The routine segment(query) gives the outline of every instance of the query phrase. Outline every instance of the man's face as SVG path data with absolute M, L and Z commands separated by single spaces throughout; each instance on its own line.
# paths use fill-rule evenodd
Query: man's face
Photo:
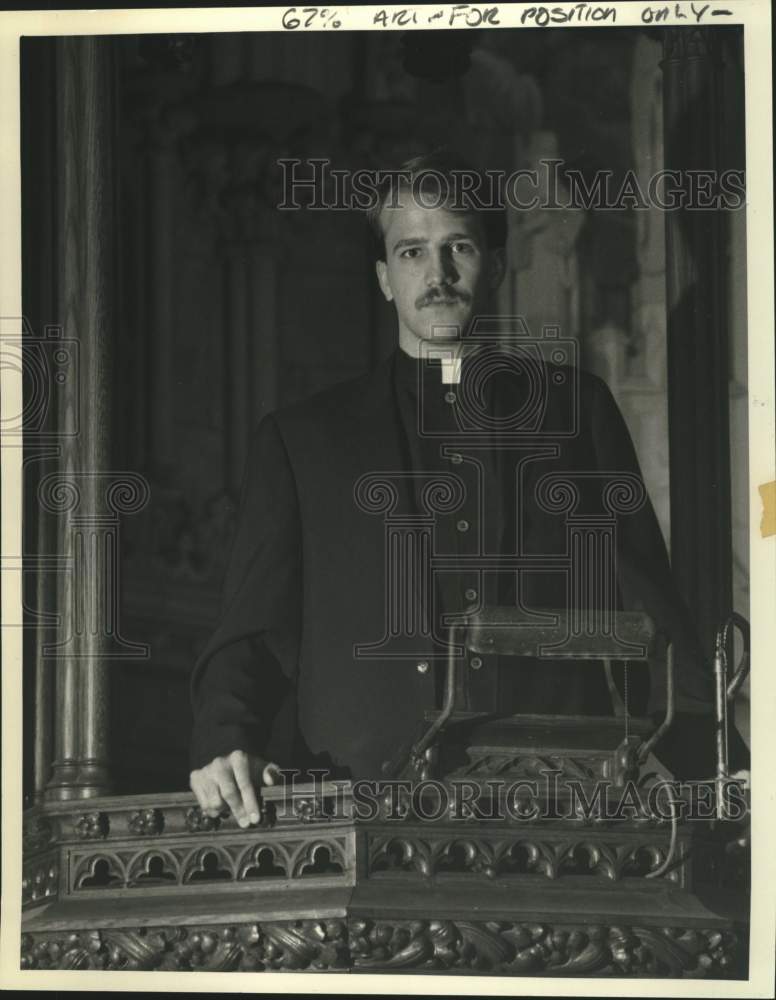
M 498 286 L 504 275 L 504 251 L 488 249 L 479 219 L 476 214 L 439 208 L 424 208 L 414 203 L 408 193 L 403 193 L 401 208 L 383 208 L 380 218 L 385 244 L 385 261 L 377 261 L 376 270 L 381 289 L 387 300 L 394 302 L 398 314 L 400 346 L 411 355 L 418 356 L 421 341 L 433 341 L 441 345 L 454 343 L 465 337 L 472 321 L 486 310 L 489 291 Z

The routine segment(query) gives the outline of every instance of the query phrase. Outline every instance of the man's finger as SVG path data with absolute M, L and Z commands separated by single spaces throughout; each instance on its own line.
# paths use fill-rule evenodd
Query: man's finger
M 236 754 L 232 762 L 234 774 L 239 791 L 242 797 L 242 804 L 244 809 L 250 823 L 258 823 L 260 818 L 260 806 L 256 794 L 253 778 L 251 774 L 251 762 L 246 754 Z
M 247 826 L 249 822 L 244 810 L 241 795 L 234 780 L 231 770 L 228 774 L 222 777 L 219 783 L 219 790 L 221 795 L 228 805 L 235 818 L 242 828 Z
M 272 761 L 263 768 L 262 777 L 263 784 L 270 786 L 275 784 L 281 776 L 280 766 Z
M 211 818 L 217 818 L 224 809 L 226 805 L 220 794 L 217 784 L 202 771 L 203 770 L 193 771 L 190 777 L 190 786 L 203 813 Z

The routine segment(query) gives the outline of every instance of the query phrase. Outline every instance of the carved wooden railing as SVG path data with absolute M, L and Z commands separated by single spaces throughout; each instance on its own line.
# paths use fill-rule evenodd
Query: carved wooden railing
M 189 793 L 52 803 L 30 809 L 25 819 L 22 967 L 35 969 L 399 971 L 512 975 L 636 975 L 728 978 L 746 975 L 746 926 L 742 900 L 721 885 L 725 847 L 697 823 L 680 824 L 674 863 L 662 872 L 671 837 L 666 824 L 648 818 L 636 821 L 457 819 L 447 813 L 434 823 L 384 802 L 364 819 L 347 783 L 265 789 L 262 824 L 244 830 L 230 817 L 213 820 L 204 816 Z

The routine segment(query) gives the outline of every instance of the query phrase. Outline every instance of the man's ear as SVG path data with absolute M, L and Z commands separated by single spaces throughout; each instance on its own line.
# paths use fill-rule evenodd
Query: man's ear
M 497 289 L 501 284 L 504 279 L 506 272 L 506 252 L 504 248 L 497 248 L 489 251 L 489 284 L 492 289 Z
M 385 261 L 381 260 L 377 260 L 375 266 L 377 278 L 382 292 L 385 298 L 389 302 L 393 300 L 393 294 L 389 282 L 387 265 Z

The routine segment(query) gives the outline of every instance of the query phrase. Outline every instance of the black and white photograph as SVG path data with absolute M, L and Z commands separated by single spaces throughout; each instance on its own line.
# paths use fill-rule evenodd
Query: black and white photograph
M 2 984 L 19 988 L 251 992 L 772 996 L 774 965 L 772 743 L 776 531 L 770 5 L 759 0 L 640 2 L 55 11 L 0 13 L 3 239 L 0 260 L 0 367 L 2 371 L 3 883 Z

